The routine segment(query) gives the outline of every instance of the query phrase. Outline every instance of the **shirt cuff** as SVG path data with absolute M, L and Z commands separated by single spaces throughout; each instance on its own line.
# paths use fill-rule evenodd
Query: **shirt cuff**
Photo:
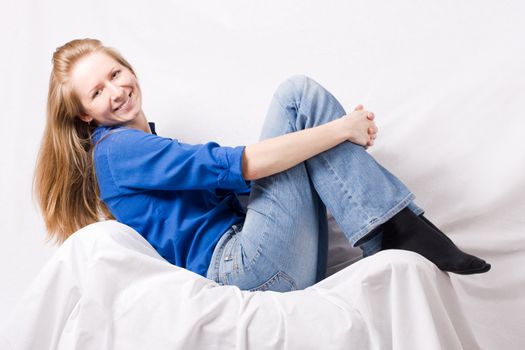
M 244 150 L 246 146 L 236 146 L 238 147 L 229 148 L 226 153 L 226 157 L 228 164 L 227 175 L 225 179 L 226 184 L 225 188 L 229 188 L 242 191 L 249 190 L 251 186 L 251 182 L 244 179 L 242 175 L 242 157 Z

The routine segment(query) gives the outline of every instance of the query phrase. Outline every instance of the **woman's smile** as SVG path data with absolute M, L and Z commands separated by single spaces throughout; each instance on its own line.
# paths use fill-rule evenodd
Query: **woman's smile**
M 132 101 L 133 91 L 131 91 L 128 96 L 128 98 L 126 102 L 125 102 L 114 110 L 114 112 L 121 111 L 125 112 L 129 110 L 132 107 L 133 103 Z

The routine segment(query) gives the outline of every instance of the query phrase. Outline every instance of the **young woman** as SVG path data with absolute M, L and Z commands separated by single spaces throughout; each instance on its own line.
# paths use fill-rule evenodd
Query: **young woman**
M 36 191 L 49 234 L 61 242 L 75 231 L 102 218 L 113 218 L 133 228 L 147 239 L 167 261 L 223 284 L 232 284 L 246 290 L 288 291 L 307 287 L 322 279 L 326 267 L 327 237 L 326 207 L 331 212 L 353 246 L 361 246 L 366 257 L 383 249 L 403 249 L 417 252 L 434 263 L 442 270 L 462 274 L 487 272 L 491 267 L 483 260 L 463 252 L 444 234 L 422 215 L 423 211 L 413 202 L 414 196 L 398 179 L 375 161 L 365 150 L 374 144 L 377 132 L 373 114 L 360 105 L 348 115 L 331 94 L 312 79 L 299 75 L 287 79 L 276 90 L 264 123 L 260 142 L 249 146 L 223 147 L 214 142 L 192 145 L 156 135 L 153 123 L 148 122 L 141 106 L 142 95 L 135 71 L 117 51 L 94 39 L 72 40 L 54 52 L 49 89 L 46 127 L 35 176 Z M 247 208 L 241 206 L 238 195 L 249 194 Z

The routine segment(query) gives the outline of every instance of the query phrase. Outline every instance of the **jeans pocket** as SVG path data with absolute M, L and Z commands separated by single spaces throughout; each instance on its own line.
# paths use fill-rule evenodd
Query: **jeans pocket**
M 266 281 L 255 288 L 250 289 L 250 291 L 265 291 L 286 292 L 296 290 L 297 288 L 295 281 L 283 271 L 279 271 L 271 277 Z

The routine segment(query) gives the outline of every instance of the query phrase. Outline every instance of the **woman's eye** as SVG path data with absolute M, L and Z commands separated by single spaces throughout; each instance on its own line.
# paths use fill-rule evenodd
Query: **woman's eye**
M 114 78 L 122 71 L 118 70 L 116 71 L 112 74 L 112 78 Z M 92 95 L 92 99 L 93 98 L 97 97 L 99 93 L 102 90 L 98 90 Z

